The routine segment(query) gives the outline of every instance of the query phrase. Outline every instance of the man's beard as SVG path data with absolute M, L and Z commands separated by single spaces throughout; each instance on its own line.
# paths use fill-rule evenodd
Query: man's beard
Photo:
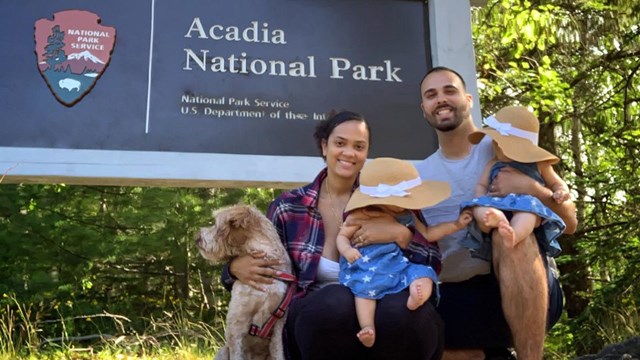
M 453 122 L 446 123 L 438 125 L 436 129 L 442 132 L 447 132 L 455 130 L 462 122 L 461 118 L 456 117 Z
M 464 117 L 456 112 L 453 117 L 450 121 L 438 123 L 434 116 L 432 120 L 428 120 L 432 127 L 439 131 L 443 132 L 447 132 L 452 131 L 458 128 L 463 121 Z

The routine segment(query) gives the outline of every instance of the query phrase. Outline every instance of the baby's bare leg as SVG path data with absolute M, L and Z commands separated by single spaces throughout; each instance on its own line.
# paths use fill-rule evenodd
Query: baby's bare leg
M 368 347 L 372 347 L 375 341 L 375 328 L 374 321 L 377 302 L 376 300 L 356 297 L 355 302 L 356 313 L 361 330 L 357 333 L 357 337 L 364 346 Z
M 481 222 L 484 226 L 490 229 L 497 228 L 503 223 L 510 224 L 504 213 L 500 210 L 495 208 L 490 207 L 486 207 L 482 217 Z
M 514 231 L 506 216 L 503 211 L 495 208 L 489 207 L 482 207 L 483 211 L 481 221 L 478 221 L 480 230 L 486 233 L 490 233 L 491 229 L 497 228 L 498 231 L 508 244 L 515 244 L 514 235 Z
M 414 310 L 421 306 L 428 300 L 431 295 L 433 287 L 433 281 L 429 278 L 423 277 L 425 278 L 418 278 L 411 282 L 410 287 L 410 295 L 407 301 L 407 308 L 410 310 Z
M 515 246 L 532 233 L 534 228 L 539 226 L 541 222 L 541 218 L 535 214 L 527 212 L 514 212 L 513 216 L 510 223 L 512 230 L 513 234 L 512 239 L 512 243 L 511 247 Z
M 489 211 L 495 210 L 494 208 L 483 206 L 477 206 L 472 208 L 474 218 L 475 218 L 478 227 L 481 231 L 485 233 L 489 233 L 494 228 L 498 225 L 493 226 L 489 226 L 486 219 Z

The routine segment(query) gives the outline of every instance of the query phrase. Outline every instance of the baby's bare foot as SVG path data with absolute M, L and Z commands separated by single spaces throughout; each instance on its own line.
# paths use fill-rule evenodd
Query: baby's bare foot
M 515 232 L 513 228 L 508 221 L 504 220 L 506 221 L 501 221 L 498 225 L 498 232 L 499 232 L 508 248 L 512 248 L 515 246 L 516 242 L 515 236 Z
M 407 301 L 407 308 L 410 310 L 414 310 L 423 305 L 428 299 L 431 295 L 433 283 L 431 279 L 427 278 L 420 278 L 413 281 L 410 286 L 410 295 Z
M 375 330 L 373 326 L 367 326 L 363 328 L 357 333 L 357 336 L 359 340 L 364 346 L 368 347 L 372 347 L 375 341 Z
M 493 208 L 488 208 L 485 212 L 482 219 L 485 226 L 491 228 L 497 228 L 502 221 L 509 223 L 504 213 L 500 210 Z

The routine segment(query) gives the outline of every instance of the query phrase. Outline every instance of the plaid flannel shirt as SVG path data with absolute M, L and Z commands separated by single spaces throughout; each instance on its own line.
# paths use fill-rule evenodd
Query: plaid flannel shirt
M 294 274 L 298 279 L 298 289 L 295 297 L 300 297 L 305 295 L 309 286 L 315 281 L 325 239 L 322 219 L 318 207 L 320 187 L 327 174 L 326 168 L 317 175 L 313 182 L 305 186 L 282 194 L 272 202 L 266 215 L 274 224 L 292 261 Z M 437 244 L 428 242 L 416 231 L 414 238 L 405 252 L 405 256 L 412 262 L 430 266 L 439 274 L 441 267 L 441 257 Z M 223 283 L 229 290 L 234 280 L 228 272 L 228 266 L 224 267 L 222 277 Z M 413 212 L 424 223 L 424 218 L 419 210 Z M 354 189 L 359 185 L 356 181 Z

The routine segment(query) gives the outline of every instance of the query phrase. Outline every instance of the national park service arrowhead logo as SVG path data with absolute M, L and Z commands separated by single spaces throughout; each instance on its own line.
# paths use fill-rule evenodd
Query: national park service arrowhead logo
M 35 22 L 35 38 L 38 69 L 56 98 L 65 105 L 71 106 L 83 98 L 94 86 L 108 65 L 114 47 L 116 33 L 115 28 L 100 25 L 100 19 L 96 14 L 82 10 L 68 10 L 55 13 L 52 20 L 42 19 Z

